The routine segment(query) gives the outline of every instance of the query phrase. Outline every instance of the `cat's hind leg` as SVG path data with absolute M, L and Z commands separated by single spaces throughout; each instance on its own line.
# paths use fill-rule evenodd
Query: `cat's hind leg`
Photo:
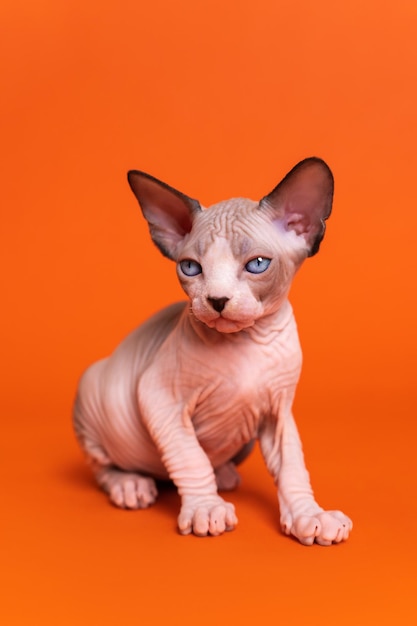
M 214 470 L 218 491 L 230 491 L 236 489 L 239 485 L 241 481 L 241 478 L 236 468 L 235 464 L 231 461 L 229 461 Z
M 219 491 L 230 491 L 236 489 L 239 485 L 241 481 L 241 478 L 235 466 L 238 465 L 246 459 L 252 451 L 256 441 L 253 439 L 246 444 L 230 461 L 215 469 L 215 475 L 217 486 Z
M 76 402 L 74 409 L 74 427 L 77 438 L 83 450 L 92 469 L 97 482 L 104 492 L 108 494 L 110 500 L 115 506 L 125 509 L 145 509 L 155 502 L 158 494 L 155 482 L 151 477 L 142 475 L 138 472 L 132 471 L 125 471 L 115 466 L 101 443 L 100 439 L 92 425 L 94 420 L 88 419 L 80 407 L 80 403 Z

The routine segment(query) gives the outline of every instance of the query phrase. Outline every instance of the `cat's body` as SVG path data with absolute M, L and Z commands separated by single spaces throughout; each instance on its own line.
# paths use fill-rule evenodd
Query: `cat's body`
M 182 534 L 217 535 L 237 524 L 233 506 L 218 496 L 218 488 L 231 489 L 239 483 L 234 461 L 248 451 L 252 441 L 258 437 L 265 461 L 278 486 L 282 528 L 308 545 L 314 541 L 327 545 L 347 538 L 352 522 L 340 512 L 325 513 L 314 501 L 291 408 L 301 366 L 301 354 L 294 317 L 287 296 L 293 276 L 305 257 L 317 250 L 331 206 L 332 178 L 327 166 L 320 160 L 310 159 L 299 164 L 270 195 L 259 203 L 238 198 L 203 210 L 196 202 L 143 173 L 131 172 L 129 181 L 150 226 L 152 237 L 165 255 L 177 261 L 178 277 L 191 302 L 165 308 L 129 335 L 112 356 L 91 366 L 81 380 L 74 413 L 75 427 L 79 440 L 92 461 L 97 480 L 117 506 L 142 509 L 155 501 L 157 493 L 153 478 L 172 478 L 183 501 L 178 525 Z M 319 211 L 314 224 L 310 214 Z M 313 198 L 313 210 L 308 197 Z
M 209 335 L 218 331 L 194 327 L 188 303 L 178 303 L 165 309 L 128 336 L 110 357 L 94 364 L 85 374 L 81 382 L 76 411 L 81 414 L 90 413 L 88 442 L 97 446 L 96 455 L 108 458 L 111 464 L 125 470 L 139 471 L 161 479 L 169 478 L 167 470 L 143 420 L 138 397 L 146 395 L 148 389 L 155 388 L 148 402 L 156 402 L 153 411 L 157 412 L 162 398 L 171 395 L 171 388 L 175 389 L 175 399 L 192 417 L 193 428 L 200 445 L 207 455 L 213 468 L 217 469 L 235 457 L 246 444 L 258 437 L 259 430 L 270 412 L 278 413 L 281 389 L 294 390 L 299 375 L 301 358 L 291 307 L 288 302 L 275 322 L 275 329 L 265 337 L 251 330 L 218 338 L 216 342 L 201 342 L 201 333 Z M 152 332 L 157 324 L 158 334 Z M 239 357 L 230 358 L 235 351 Z

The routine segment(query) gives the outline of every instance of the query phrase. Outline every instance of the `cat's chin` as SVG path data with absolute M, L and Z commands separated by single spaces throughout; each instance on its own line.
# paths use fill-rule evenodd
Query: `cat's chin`
M 211 328 L 216 330 L 221 333 L 235 333 L 240 331 L 253 325 L 253 323 L 244 323 L 232 320 L 220 316 L 215 319 L 210 321 L 207 325 Z

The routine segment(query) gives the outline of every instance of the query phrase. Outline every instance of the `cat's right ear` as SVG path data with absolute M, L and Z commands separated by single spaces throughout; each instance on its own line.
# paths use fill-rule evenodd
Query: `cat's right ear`
M 128 172 L 128 182 L 142 210 L 144 216 L 148 223 L 152 239 L 164 256 L 176 261 L 178 247 L 185 235 L 191 231 L 194 214 L 202 210 L 198 201 L 191 198 L 144 172 L 133 170 Z

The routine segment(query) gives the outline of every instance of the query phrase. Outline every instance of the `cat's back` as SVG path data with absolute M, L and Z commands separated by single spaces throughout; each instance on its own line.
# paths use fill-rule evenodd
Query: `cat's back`
M 186 305 L 186 302 L 178 302 L 159 311 L 130 333 L 119 345 L 111 355 L 92 364 L 84 373 L 80 380 L 78 396 L 82 398 L 94 396 L 96 402 L 101 403 L 112 402 L 115 397 L 127 397 L 134 393 L 141 375 L 167 338 L 174 329 Z
M 159 311 L 153 315 L 129 334 L 116 349 L 109 359 L 109 368 L 117 370 L 129 370 L 133 377 L 139 376 L 176 326 L 187 304 L 186 302 L 177 302 Z

